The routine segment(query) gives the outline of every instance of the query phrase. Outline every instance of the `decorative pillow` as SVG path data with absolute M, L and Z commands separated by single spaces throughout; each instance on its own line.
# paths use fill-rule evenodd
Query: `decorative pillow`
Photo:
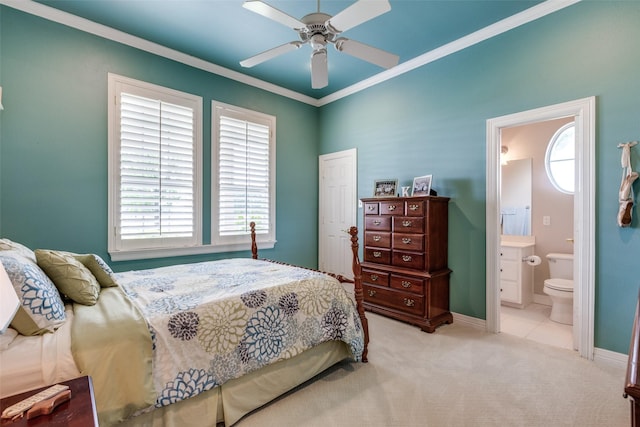
M 100 291 L 100 285 L 93 275 L 80 261 L 76 260 L 72 254 L 60 251 L 37 249 L 35 253 L 38 264 L 55 284 L 59 291 L 75 302 L 84 305 L 95 305 L 98 299 Z
M 12 283 L 20 301 L 21 305 L 10 325 L 22 335 L 38 335 L 47 332 L 52 332 L 66 320 L 65 309 L 59 293 L 55 286 L 43 271 L 34 262 L 14 251 L 0 251 L 0 259 Z
M 114 278 L 114 273 L 107 263 L 99 256 L 95 254 L 73 254 L 74 258 L 82 263 L 86 267 L 88 268 L 98 281 L 101 287 L 111 287 L 118 286 Z
M 30 249 L 23 245 L 5 238 L 0 239 L 0 251 L 12 251 L 16 252 L 30 260 L 36 263 L 36 258 L 34 252 Z

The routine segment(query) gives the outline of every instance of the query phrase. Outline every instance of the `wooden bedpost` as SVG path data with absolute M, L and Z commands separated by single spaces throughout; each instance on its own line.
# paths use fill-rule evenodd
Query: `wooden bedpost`
M 357 227 L 353 226 L 348 230 L 351 237 L 353 257 L 352 268 L 354 276 L 354 292 L 357 308 L 362 325 L 364 334 L 364 347 L 362 357 L 362 362 L 367 362 L 368 346 L 369 340 L 368 321 L 365 315 L 363 303 L 363 293 L 362 282 L 361 267 L 358 254 L 359 245 L 358 244 L 358 231 Z
M 258 259 L 258 250 L 256 242 L 255 222 L 251 221 L 253 222 L 250 222 L 251 236 L 251 246 L 252 258 L 254 259 Z

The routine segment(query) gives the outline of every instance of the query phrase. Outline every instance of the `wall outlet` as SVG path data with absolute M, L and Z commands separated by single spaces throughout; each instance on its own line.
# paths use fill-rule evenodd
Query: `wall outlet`
M 550 226 L 551 223 L 550 216 L 543 216 L 543 225 L 546 226 Z
M 362 200 L 358 200 L 358 208 L 363 208 L 363 204 Z

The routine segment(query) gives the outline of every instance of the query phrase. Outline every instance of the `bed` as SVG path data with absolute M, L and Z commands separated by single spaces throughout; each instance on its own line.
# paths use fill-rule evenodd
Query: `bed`
M 167 426 L 235 424 L 244 416 L 341 361 L 367 362 L 368 327 L 362 304 L 362 292 L 356 227 L 350 229 L 353 259 L 354 280 L 259 258 L 252 230 L 252 257 L 170 266 L 147 270 L 114 273 L 97 255 L 45 250 L 34 251 L 6 239 L 0 240 L 0 260 L 19 294 L 23 291 L 22 305 L 7 332 L 0 337 L 0 397 L 84 375 L 90 375 L 93 381 L 100 425 Z M 56 292 L 71 299 L 43 304 L 31 301 L 44 294 L 54 300 Z M 37 314 L 28 319 L 24 317 L 29 308 Z M 34 282 L 41 284 L 37 292 L 30 288 Z

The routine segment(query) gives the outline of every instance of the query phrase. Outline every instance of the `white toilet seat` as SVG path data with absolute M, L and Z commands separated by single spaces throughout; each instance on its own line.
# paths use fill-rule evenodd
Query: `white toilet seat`
M 552 279 L 548 279 L 544 281 L 544 285 L 548 288 L 557 291 L 562 292 L 573 293 L 573 280 L 554 278 Z

